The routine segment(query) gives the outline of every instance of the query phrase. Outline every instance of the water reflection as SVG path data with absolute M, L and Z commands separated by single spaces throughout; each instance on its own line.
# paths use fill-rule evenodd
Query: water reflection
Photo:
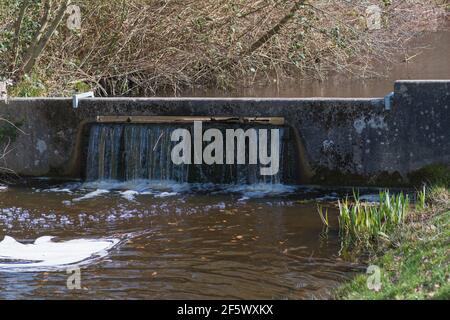
M 249 88 L 241 88 L 225 92 L 220 90 L 209 90 L 195 89 L 182 92 L 181 96 L 225 96 L 234 97 L 238 96 L 259 97 L 381 97 L 392 91 L 394 82 L 401 79 L 450 79 L 450 60 L 447 55 L 450 50 L 450 31 L 444 31 L 432 33 L 426 33 L 410 43 L 408 48 L 396 58 L 397 62 L 386 70 L 386 65 L 378 66 L 375 71 L 383 76 L 367 79 L 349 78 L 348 76 L 332 75 L 327 79 L 322 81 L 315 80 L 297 81 L 284 81 L 280 83 L 273 82 L 269 85 L 257 86 Z
M 96 190 L 76 183 L 54 184 L 40 181 L 38 186 L 17 186 L 0 193 L 0 223 L 2 234 L 11 236 L 18 240 L 33 239 L 43 235 L 57 236 L 61 240 L 84 238 L 124 238 L 122 245 L 110 251 L 107 256 L 93 264 L 82 266 L 82 285 L 86 290 L 70 291 L 66 288 L 67 274 L 63 272 L 0 273 L 0 298 L 159 298 L 208 298 L 219 299 L 230 298 L 261 299 L 284 298 L 290 299 L 327 297 L 331 289 L 358 270 L 358 266 L 341 260 L 338 256 L 340 246 L 336 232 L 331 232 L 326 239 L 321 236 L 322 226 L 314 203 L 304 203 L 304 199 L 320 198 L 331 191 L 308 187 L 297 187 L 284 193 L 242 200 L 244 190 L 228 193 L 197 191 L 181 192 L 175 197 L 158 197 L 155 190 L 148 194 L 136 194 L 132 202 L 122 196 L 123 189 L 113 189 L 81 201 L 72 201 Z

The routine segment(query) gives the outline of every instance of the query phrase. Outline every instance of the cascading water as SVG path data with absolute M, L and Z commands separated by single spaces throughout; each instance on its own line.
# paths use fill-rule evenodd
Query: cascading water
M 257 130 L 279 128 L 279 136 L 280 156 L 278 173 L 273 175 L 260 175 L 260 169 L 267 166 L 259 164 L 231 164 L 182 164 L 178 165 L 174 164 L 171 158 L 171 151 L 177 143 L 170 140 L 172 132 L 180 127 L 180 125 L 166 124 L 124 124 L 95 124 L 91 127 L 87 158 L 86 177 L 87 181 L 104 180 L 113 180 L 124 181 L 142 179 L 179 182 L 231 184 L 248 184 L 263 183 L 274 184 L 290 182 L 295 175 L 293 162 L 295 149 L 293 144 L 289 142 L 289 133 L 287 128 L 282 126 L 225 124 L 213 123 L 204 125 L 203 130 L 207 130 L 210 126 L 219 129 L 225 137 L 225 129 L 236 129 L 240 128 L 244 130 L 252 128 Z M 193 133 L 193 125 L 186 124 L 181 126 Z M 246 159 L 249 159 L 248 140 L 246 146 Z M 267 140 L 270 154 L 270 133 Z M 210 142 L 203 142 L 204 147 Z
M 162 125 L 141 125 L 119 124 L 99 124 L 92 127 L 90 136 L 87 163 L 87 180 L 133 180 L 138 179 L 161 180 L 173 180 L 179 182 L 187 182 L 188 169 L 187 165 L 174 165 L 170 157 L 171 148 L 173 144 L 170 139 L 171 132 L 176 128 L 172 126 Z

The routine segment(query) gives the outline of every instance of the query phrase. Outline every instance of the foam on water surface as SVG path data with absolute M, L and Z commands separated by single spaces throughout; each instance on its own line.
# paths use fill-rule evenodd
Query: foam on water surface
M 276 184 L 258 183 L 260 184 L 244 185 L 229 185 L 222 189 L 217 192 L 220 193 L 236 193 L 244 195 L 242 199 L 257 198 L 261 198 L 269 196 L 277 196 L 282 195 L 289 194 L 293 192 L 297 189 L 296 186 L 280 184 Z
M 119 239 L 77 239 L 60 242 L 55 242 L 51 240 L 55 237 L 48 236 L 44 236 L 37 239 L 32 244 L 24 244 L 9 236 L 5 236 L 4 240 L 0 242 L 0 271 L 30 271 L 57 270 L 72 265 L 83 265 L 91 263 L 96 259 L 106 256 L 109 250 L 119 243 Z
M 72 201 L 76 201 L 75 202 L 89 199 L 94 198 L 100 195 L 107 193 L 109 193 L 109 190 L 101 189 L 97 189 L 97 190 L 90 192 L 83 196 L 78 198 L 73 199 Z
M 363 201 L 375 203 L 379 203 L 380 201 L 380 195 L 378 194 L 365 194 L 367 195 L 362 195 L 358 198 Z
M 128 190 L 120 192 L 120 195 L 124 198 L 130 201 L 135 201 L 135 196 L 141 194 L 137 191 L 131 190 Z
M 196 193 L 205 194 L 239 194 L 243 195 L 245 200 L 252 198 L 260 198 L 270 196 L 277 196 L 294 193 L 299 186 L 280 184 L 261 183 L 255 184 L 225 184 L 203 183 L 181 183 L 174 181 L 163 181 L 138 179 L 136 180 L 123 181 L 109 180 L 101 180 L 84 183 L 79 190 L 94 190 L 81 197 L 72 200 L 77 201 L 91 199 L 112 191 L 119 194 L 121 197 L 130 201 L 135 201 L 137 195 L 149 195 L 160 198 L 176 196 L 180 194 Z

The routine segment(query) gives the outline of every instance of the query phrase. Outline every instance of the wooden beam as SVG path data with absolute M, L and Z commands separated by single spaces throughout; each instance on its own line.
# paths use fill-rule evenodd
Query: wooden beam
M 210 122 L 235 123 L 247 124 L 250 123 L 262 124 L 279 125 L 284 125 L 286 120 L 282 117 L 226 117 L 222 116 L 218 117 L 202 116 L 97 116 L 96 121 L 99 123 L 190 123 L 195 121 Z

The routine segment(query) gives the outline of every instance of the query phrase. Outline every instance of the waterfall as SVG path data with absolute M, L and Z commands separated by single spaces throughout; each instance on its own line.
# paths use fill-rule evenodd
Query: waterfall
M 141 179 L 197 183 L 244 184 L 266 183 L 273 184 L 287 182 L 292 176 L 292 167 L 287 160 L 293 158 L 293 147 L 286 137 L 287 128 L 280 126 L 224 124 L 210 124 L 204 125 L 204 131 L 211 127 L 218 129 L 225 134 L 225 130 L 230 128 L 247 130 L 248 128 L 263 129 L 271 129 L 276 128 L 280 129 L 280 151 L 279 172 L 274 175 L 260 175 L 260 168 L 265 166 L 258 164 L 185 164 L 175 165 L 171 159 L 171 150 L 178 143 L 171 141 L 171 135 L 174 130 L 181 127 L 193 132 L 193 125 L 189 124 L 130 124 L 126 123 L 120 124 L 99 124 L 91 125 L 87 154 L 86 175 L 87 181 L 104 180 L 114 180 L 123 181 Z M 248 159 L 248 143 L 246 143 L 246 159 Z M 210 142 L 203 142 L 204 147 Z M 268 143 L 270 147 L 270 133 Z

